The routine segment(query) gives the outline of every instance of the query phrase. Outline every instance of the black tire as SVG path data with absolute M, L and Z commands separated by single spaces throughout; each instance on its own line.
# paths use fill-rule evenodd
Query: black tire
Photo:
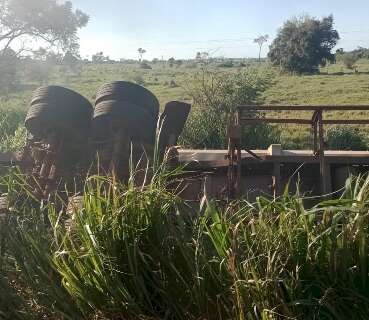
M 35 91 L 32 97 L 25 121 L 25 125 L 29 132 L 35 136 L 43 136 L 51 131 L 62 131 L 69 136 L 83 139 L 87 139 L 87 137 L 92 118 L 93 108 L 89 101 L 79 94 L 71 90 L 61 87 L 53 86 L 39 88 Z
M 153 116 L 148 113 L 148 111 L 133 103 L 129 102 L 124 102 L 113 100 L 100 102 L 95 108 L 92 124 L 92 128 L 94 139 L 107 139 L 115 134 L 117 131 L 122 129 L 127 136 L 127 138 L 140 141 L 140 140 L 148 142 L 154 141 L 156 129 L 157 121 Z
M 78 93 L 74 91 L 64 87 L 58 86 L 44 86 L 46 87 L 41 87 L 35 90 L 32 96 L 30 104 L 31 105 L 42 103 L 47 103 L 61 106 L 62 108 L 69 109 L 69 108 L 76 112 L 85 113 L 92 113 L 92 106 L 90 102 L 84 97 Z
M 158 100 L 152 92 L 143 87 L 133 83 L 124 81 L 115 81 L 117 82 L 108 83 L 102 86 L 99 90 L 96 98 L 95 105 L 97 105 L 104 101 L 109 101 L 113 100 L 130 102 L 139 106 L 145 109 L 157 119 L 160 105 Z

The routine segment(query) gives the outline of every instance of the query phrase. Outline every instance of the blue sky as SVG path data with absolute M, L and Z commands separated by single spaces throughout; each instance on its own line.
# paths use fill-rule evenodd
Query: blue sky
M 285 20 L 293 16 L 304 14 L 319 17 L 333 14 L 335 19 L 335 26 L 341 37 L 338 47 L 352 49 L 359 46 L 369 47 L 369 0 L 303 0 L 257 0 L 253 1 L 245 0 L 230 0 L 226 1 L 214 0 L 141 0 L 130 1 L 126 0 L 72 0 L 74 6 L 89 14 L 91 19 L 88 26 L 80 31 L 81 55 L 87 57 L 96 52 L 101 51 L 115 59 L 126 58 L 138 58 L 137 50 L 140 46 L 147 50 L 144 58 L 149 59 L 156 58 L 193 58 L 197 51 L 210 51 L 213 56 L 238 57 L 256 57 L 258 53 L 258 47 L 253 43 L 253 39 L 259 35 L 268 34 L 272 39 Z M 265 47 L 263 55 L 268 51 Z

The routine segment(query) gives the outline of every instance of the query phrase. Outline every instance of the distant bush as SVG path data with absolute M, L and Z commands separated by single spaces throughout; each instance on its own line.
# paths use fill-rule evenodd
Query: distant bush
M 169 83 L 169 87 L 172 88 L 178 87 L 178 85 L 175 80 L 172 79 Z
M 328 148 L 334 150 L 367 150 L 368 147 L 367 142 L 363 136 L 357 128 L 343 127 L 335 127 L 327 130 L 327 140 Z
M 347 54 L 348 53 L 354 55 L 359 59 L 369 59 L 369 48 L 365 48 L 360 46 L 353 50 L 352 51 L 346 52 L 341 48 L 336 50 L 336 54 L 337 60 L 341 59 L 343 55 Z
M 143 69 L 152 69 L 152 68 L 148 63 L 144 62 L 143 62 L 140 64 L 140 68 Z
M 359 58 L 358 57 L 356 54 L 352 53 L 344 53 L 342 57 L 342 61 L 346 68 L 351 69 L 355 69 L 356 71 L 356 66 L 355 64 Z
M 228 61 L 224 62 L 220 64 L 216 65 L 219 67 L 226 68 L 233 68 L 234 66 L 233 62 L 231 61 Z

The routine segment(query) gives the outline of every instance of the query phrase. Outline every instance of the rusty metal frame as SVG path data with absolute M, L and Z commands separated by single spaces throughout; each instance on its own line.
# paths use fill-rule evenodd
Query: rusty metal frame
M 297 105 L 265 105 L 259 106 L 251 105 L 237 106 L 234 122 L 230 124 L 228 134 L 229 134 L 228 155 L 229 166 L 228 171 L 228 195 L 232 198 L 239 194 L 240 189 L 242 164 L 241 154 L 242 150 L 241 133 L 243 126 L 253 124 L 264 123 L 310 125 L 313 132 L 313 144 L 312 148 L 314 156 L 319 159 L 320 173 L 320 183 L 322 195 L 329 192 L 329 181 L 328 183 L 329 173 L 325 162 L 324 125 L 338 124 L 341 125 L 369 125 L 369 119 L 330 119 L 324 120 L 323 113 L 326 111 L 369 111 L 369 105 L 338 105 L 334 106 L 320 105 L 305 106 Z M 264 117 L 254 118 L 244 115 L 250 112 L 265 113 L 272 111 L 287 111 L 302 112 L 311 111 L 312 115 L 310 119 L 294 118 L 289 118 L 285 117 L 281 118 Z

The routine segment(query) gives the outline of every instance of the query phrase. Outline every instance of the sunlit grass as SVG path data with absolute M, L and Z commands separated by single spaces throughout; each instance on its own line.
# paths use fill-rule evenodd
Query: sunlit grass
M 175 193 L 167 191 L 169 180 L 164 178 L 165 172 L 161 171 L 152 182 L 143 188 L 120 184 L 113 180 L 101 177 L 90 177 L 87 182 L 81 204 L 75 207 L 71 216 L 57 209 L 51 202 L 42 204 L 27 196 L 27 188 L 21 175 L 14 174 L 5 180 L 9 190 L 10 212 L 7 216 L 9 221 L 2 254 L 7 269 L 2 268 L 0 285 L 5 286 L 9 274 L 26 288 L 27 295 L 21 295 L 20 306 L 30 304 L 40 312 L 46 312 L 51 318 L 153 319 L 367 319 L 369 312 L 369 263 L 368 227 L 369 178 L 363 177 L 349 180 L 341 199 L 322 202 L 310 209 L 304 207 L 302 196 L 285 194 L 277 199 L 258 198 L 256 202 L 237 201 L 222 207 L 205 198 L 201 207 L 195 214 Z M 8 291 L 0 291 L 0 301 L 6 301 L 5 310 L 18 301 L 7 296 Z

